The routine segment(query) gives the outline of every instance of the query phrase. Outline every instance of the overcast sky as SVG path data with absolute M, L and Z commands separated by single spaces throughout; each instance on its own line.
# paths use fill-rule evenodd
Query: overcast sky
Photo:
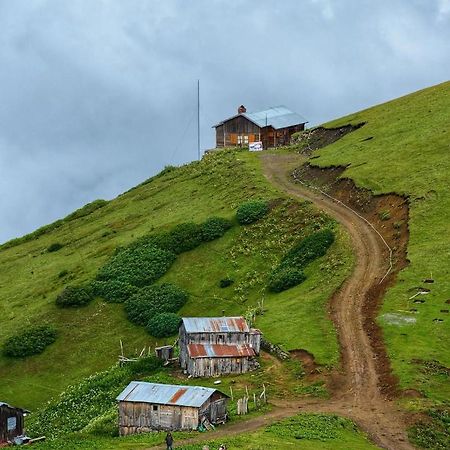
M 448 79 L 450 71 L 450 0 L 191 0 L 0 0 L 0 242 L 21 235 L 56 219 L 97 198 L 109 199 L 157 172 L 167 164 L 180 164 L 196 158 L 196 79 L 201 79 L 201 136 L 203 149 L 214 146 L 213 124 L 235 113 L 237 105 L 244 103 L 249 111 L 284 104 L 316 124 Z

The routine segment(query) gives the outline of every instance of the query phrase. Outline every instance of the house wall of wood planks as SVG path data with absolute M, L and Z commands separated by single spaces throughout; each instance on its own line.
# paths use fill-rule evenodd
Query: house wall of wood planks
M 138 402 L 131 402 L 123 401 L 119 402 L 119 432 L 121 436 L 132 434 L 149 432 L 159 430 L 196 430 L 205 417 L 210 423 L 215 424 L 225 423 L 227 419 L 227 398 L 218 392 L 211 396 L 200 408 L 175 405 L 167 405 Z

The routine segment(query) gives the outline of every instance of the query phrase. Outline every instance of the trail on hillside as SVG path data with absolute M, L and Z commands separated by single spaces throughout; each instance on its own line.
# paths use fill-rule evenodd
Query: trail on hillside
M 332 396 L 330 400 L 307 399 L 303 400 L 272 400 L 273 410 L 261 416 L 221 427 L 215 432 L 184 440 L 183 444 L 202 442 L 253 431 L 276 421 L 293 415 L 299 412 L 320 413 L 335 413 L 352 419 L 361 429 L 365 431 L 376 445 L 389 450 L 411 450 L 415 448 L 408 442 L 405 430 L 408 424 L 408 418 L 383 391 L 379 378 L 381 359 L 372 347 L 368 332 L 365 328 L 365 308 L 368 302 L 376 302 L 383 293 L 379 283 L 385 277 L 389 262 L 386 246 L 375 230 L 359 216 L 343 205 L 315 191 L 293 182 L 291 170 L 301 163 L 296 155 L 263 155 L 262 159 L 265 176 L 271 183 L 291 196 L 311 201 L 319 208 L 334 218 L 347 229 L 351 238 L 355 257 L 355 266 L 352 273 L 331 300 L 331 314 L 337 330 L 341 354 L 340 368 L 333 374 L 331 382 Z M 151 448 L 164 448 L 164 445 Z
M 263 155 L 262 160 L 266 177 L 276 186 L 292 196 L 308 200 L 333 217 L 347 229 L 351 238 L 356 262 L 353 272 L 333 298 L 331 306 L 332 314 L 338 334 L 341 352 L 341 368 L 336 380 L 333 399 L 328 403 L 309 405 L 309 410 L 339 413 L 352 419 L 368 433 L 374 442 L 383 448 L 398 450 L 414 448 L 408 443 L 405 430 L 408 418 L 398 409 L 394 403 L 383 394 L 380 386 L 377 368 L 377 359 L 364 326 L 364 308 L 366 301 L 377 301 L 373 293 L 379 291 L 379 283 L 385 275 L 389 264 L 385 245 L 376 231 L 360 217 L 342 204 L 338 203 L 314 190 L 309 189 L 292 181 L 289 169 L 299 159 L 294 155 Z

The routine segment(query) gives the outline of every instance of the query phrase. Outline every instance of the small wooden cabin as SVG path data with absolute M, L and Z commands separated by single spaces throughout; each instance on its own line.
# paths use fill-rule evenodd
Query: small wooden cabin
M 119 402 L 119 435 L 125 435 L 160 430 L 196 430 L 204 421 L 208 421 L 212 424 L 219 424 L 227 421 L 227 401 L 229 397 L 216 389 L 196 386 L 183 386 L 132 381 L 117 398 Z
M 21 408 L 14 407 L 4 402 L 0 402 L 0 445 L 8 442 L 12 442 L 17 436 L 23 435 L 24 425 L 24 417 L 29 411 L 25 410 Z
M 304 130 L 307 122 L 303 117 L 283 106 L 279 106 L 256 112 L 248 113 L 245 107 L 242 104 L 238 109 L 238 114 L 224 120 L 212 127 L 216 129 L 216 148 L 227 147 L 248 147 L 249 144 L 255 142 L 262 142 L 263 148 L 267 148 L 281 146 L 290 144 L 292 133 Z
M 256 357 L 260 351 L 261 331 L 250 328 L 243 317 L 230 317 L 194 318 L 182 318 L 179 335 L 180 365 L 191 377 L 210 377 L 225 374 L 238 374 L 247 372 L 258 367 Z

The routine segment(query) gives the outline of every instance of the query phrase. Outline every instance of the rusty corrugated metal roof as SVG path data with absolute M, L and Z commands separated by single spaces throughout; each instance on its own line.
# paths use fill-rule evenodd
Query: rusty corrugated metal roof
M 185 318 L 182 318 L 183 323 L 187 333 L 197 333 L 208 332 L 212 333 L 235 332 L 249 332 L 249 327 L 246 321 L 243 317 L 189 317 Z
M 253 348 L 246 344 L 240 345 L 211 344 L 210 344 L 188 344 L 187 347 L 190 358 L 213 358 L 236 357 L 251 357 L 255 356 L 255 352 Z
M 156 404 L 173 405 L 195 407 L 201 407 L 205 402 L 213 393 L 217 391 L 216 389 L 197 386 L 184 386 L 132 381 L 116 399 L 117 401 L 134 402 L 138 402 Z M 226 397 L 228 395 L 221 393 Z

